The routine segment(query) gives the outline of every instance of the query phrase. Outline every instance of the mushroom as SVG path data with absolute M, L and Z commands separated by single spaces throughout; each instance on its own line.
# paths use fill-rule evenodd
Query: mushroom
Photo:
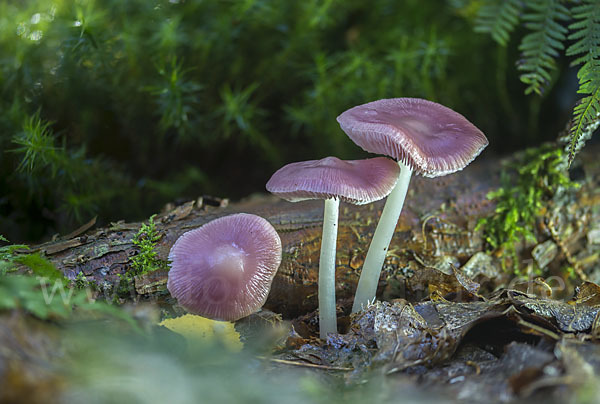
M 339 204 L 339 200 L 358 205 L 367 204 L 383 198 L 389 194 L 394 186 L 400 170 L 393 160 L 381 157 L 363 160 L 343 161 L 334 157 L 327 157 L 323 159 L 292 163 L 285 166 L 275 172 L 266 185 L 268 191 L 288 201 L 295 202 L 310 199 L 324 199 L 324 214 L 319 269 L 318 291 L 320 336 L 325 339 L 328 334 L 337 332 L 337 324 L 335 300 L 335 260 Z
M 198 228 L 187 232 L 178 238 L 170 250 L 169 257 L 171 268 L 168 275 L 167 289 L 180 305 L 192 313 L 216 320 L 235 321 L 256 311 L 265 303 L 273 279 L 281 261 L 282 248 L 280 238 L 271 224 L 263 218 L 255 215 L 240 213 L 219 218 L 209 222 Z
M 401 212 L 412 172 L 428 177 L 436 177 L 446 175 L 464 169 L 488 144 L 488 140 L 481 131 L 460 114 L 445 106 L 426 100 L 414 98 L 395 98 L 375 101 L 354 107 L 336 117 L 342 129 L 355 143 L 368 152 L 387 155 L 397 160 L 400 168 L 399 178 L 385 205 L 365 260 L 356 293 L 352 311 L 357 312 L 375 298 L 378 281 L 388 248 Z

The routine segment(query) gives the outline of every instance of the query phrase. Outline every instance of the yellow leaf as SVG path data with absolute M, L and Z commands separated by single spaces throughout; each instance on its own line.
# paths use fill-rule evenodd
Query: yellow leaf
M 159 324 L 183 336 L 187 340 L 191 347 L 198 344 L 205 344 L 208 342 L 221 341 L 225 347 L 234 352 L 238 352 L 242 349 L 243 344 L 240 340 L 240 335 L 234 328 L 234 324 L 230 322 L 217 321 L 191 314 L 187 314 L 180 317 L 165 319 Z

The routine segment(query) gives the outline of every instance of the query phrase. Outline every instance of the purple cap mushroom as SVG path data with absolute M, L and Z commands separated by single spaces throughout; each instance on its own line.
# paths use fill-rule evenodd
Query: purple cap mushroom
M 180 236 L 170 250 L 169 257 L 171 268 L 168 275 L 167 289 L 180 305 L 192 313 L 216 320 L 235 321 L 256 311 L 265 303 L 273 279 L 281 261 L 282 248 L 280 238 L 271 224 L 263 218 L 255 215 L 241 213 L 218 218 Z
M 319 268 L 318 294 L 319 304 L 319 325 L 321 338 L 326 338 L 327 334 L 337 332 L 337 322 L 335 304 L 335 260 L 339 204 L 340 200 L 357 205 L 370 203 L 383 198 L 391 192 L 399 176 L 399 169 L 393 160 L 381 157 L 363 160 L 343 161 L 334 157 L 327 157 L 323 159 L 292 163 L 281 168 L 273 175 L 266 185 L 267 190 L 284 199 L 294 202 L 310 199 L 325 199 L 322 239 Z
M 481 131 L 460 114 L 445 106 L 426 100 L 414 98 L 395 98 L 375 101 L 354 107 L 342 113 L 337 119 L 343 131 L 358 145 L 366 151 L 390 156 L 397 160 L 400 168 L 400 175 L 397 183 L 387 200 L 364 263 L 353 306 L 353 312 L 357 312 L 369 302 L 374 300 L 381 269 L 403 205 L 412 172 L 428 177 L 442 176 L 464 169 L 488 144 L 488 140 Z

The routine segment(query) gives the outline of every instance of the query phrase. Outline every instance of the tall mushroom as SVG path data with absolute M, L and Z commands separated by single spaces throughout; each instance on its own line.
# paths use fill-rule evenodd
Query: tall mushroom
M 320 337 L 325 339 L 328 334 L 337 332 L 337 323 L 335 303 L 335 263 L 339 200 L 358 205 L 366 204 L 382 199 L 390 193 L 396 182 L 399 172 L 398 166 L 390 159 L 381 157 L 363 160 L 343 161 L 334 157 L 329 157 L 319 160 L 291 163 L 276 171 L 266 185 L 268 191 L 288 201 L 295 202 L 310 199 L 324 199 L 325 201 L 318 284 Z
M 446 175 L 464 169 L 488 144 L 488 140 L 481 131 L 460 114 L 445 106 L 426 100 L 414 98 L 395 98 L 375 101 L 354 107 L 342 113 L 337 119 L 343 131 L 358 145 L 366 151 L 386 155 L 396 159 L 400 168 L 399 178 L 385 205 L 365 260 L 359 281 L 352 311 L 356 312 L 375 298 L 378 281 L 388 248 L 401 212 L 412 172 L 428 177 L 436 177 Z
M 282 250 L 280 238 L 271 224 L 263 218 L 255 215 L 241 213 L 218 218 L 180 236 L 170 250 L 169 257 L 171 268 L 168 275 L 167 289 L 180 305 L 192 313 L 216 320 L 235 321 L 256 311 L 265 303 L 273 279 L 281 261 Z

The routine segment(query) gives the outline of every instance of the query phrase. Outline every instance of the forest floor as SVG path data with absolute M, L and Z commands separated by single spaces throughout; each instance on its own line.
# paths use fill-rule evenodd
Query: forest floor
M 600 169 L 598 145 L 586 148 L 571 173 L 582 186 L 545 201 L 532 230 L 534 237 L 516 246 L 519 274 L 507 269 L 504 251 L 489 251 L 477 222 L 495 211 L 496 205 L 485 196 L 500 185 L 501 164 L 496 160 L 476 162 L 462 172 L 437 179 L 413 179 L 405 208 L 387 257 L 378 292 L 379 301 L 355 315 L 350 315 L 352 296 L 382 204 L 341 207 L 336 271 L 339 333 L 319 340 L 316 289 L 322 206 L 318 201 L 292 204 L 261 195 L 232 204 L 217 198 L 202 198 L 177 206 L 167 206 L 155 219 L 158 238 L 155 248 L 158 259 L 165 261 L 172 243 L 184 232 L 223 215 L 239 212 L 257 213 L 272 222 L 282 238 L 284 258 L 264 310 L 235 323 L 233 327 L 209 323 L 196 337 L 158 324 L 165 319 L 182 317 L 185 313 L 166 292 L 166 270 L 131 274 L 131 258 L 140 254 L 140 247 L 132 242 L 143 224 L 119 222 L 102 229 L 82 229 L 30 249 L 50 261 L 77 290 L 41 287 L 45 300 L 83 299 L 83 303 L 65 315 L 40 311 L 40 307 L 25 304 L 0 311 L 0 401 L 5 402 L 326 402 L 393 401 L 426 402 L 523 402 L 533 400 L 552 402 L 596 402 L 599 395 L 600 343 Z M 92 310 L 95 301 L 112 302 L 101 310 Z M 39 286 L 25 292 L 40 295 Z

